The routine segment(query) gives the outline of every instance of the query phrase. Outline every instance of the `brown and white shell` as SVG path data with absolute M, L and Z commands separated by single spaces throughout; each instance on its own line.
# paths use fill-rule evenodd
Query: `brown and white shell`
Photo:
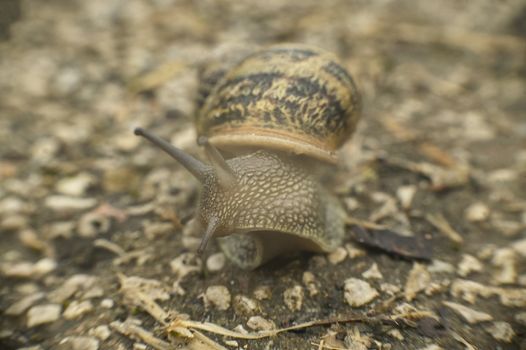
M 211 143 L 225 150 L 248 148 L 270 149 L 308 156 L 331 163 L 336 160 L 335 152 L 352 134 L 360 117 L 361 107 L 360 95 L 351 76 L 331 53 L 305 45 L 289 44 L 272 46 L 248 55 L 244 58 L 239 58 L 229 70 L 224 68 L 214 71 L 210 79 L 205 79 L 206 87 L 200 96 L 202 107 L 196 119 L 197 130 L 199 135 L 208 137 Z

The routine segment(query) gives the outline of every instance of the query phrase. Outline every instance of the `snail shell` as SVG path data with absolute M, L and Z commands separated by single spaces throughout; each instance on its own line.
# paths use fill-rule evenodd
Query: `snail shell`
M 303 45 L 277 45 L 254 53 L 239 62 L 228 71 L 214 71 L 217 84 L 211 89 L 197 118 L 196 123 L 198 134 L 207 136 L 211 143 L 222 149 L 229 150 L 249 147 L 278 150 L 299 154 L 332 163 L 336 161 L 336 151 L 352 134 L 360 117 L 361 105 L 360 95 L 352 78 L 332 54 L 319 49 Z

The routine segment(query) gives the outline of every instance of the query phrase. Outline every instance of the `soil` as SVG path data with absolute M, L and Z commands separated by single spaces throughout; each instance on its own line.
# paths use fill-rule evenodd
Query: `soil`
M 365 1 L 231 1 L 115 0 L 5 1 L 0 9 L 0 349 L 140 349 L 163 348 L 149 338 L 139 338 L 118 330 L 120 325 L 135 324 L 172 348 L 205 349 L 434 349 L 526 349 L 526 31 L 526 3 L 520 0 L 463 2 Z M 349 236 L 334 254 L 299 253 L 281 257 L 254 271 L 242 271 L 223 258 L 216 242 L 211 242 L 202 257 L 194 254 L 200 239 L 189 228 L 198 202 L 199 184 L 176 163 L 133 134 L 133 127 L 146 127 L 200 158 L 206 159 L 197 144 L 194 123 L 200 70 L 220 51 L 284 42 L 308 43 L 334 52 L 353 76 L 363 95 L 363 116 L 356 134 L 341 150 L 337 173 L 331 184 L 352 218 L 424 240 L 433 250 L 432 261 L 421 261 L 361 246 Z M 321 323 L 257 340 L 236 339 L 204 330 L 200 332 L 218 344 L 201 342 L 195 328 L 186 328 L 195 339 L 185 339 L 166 329 L 170 321 L 186 318 L 231 329 L 253 331 L 256 315 L 280 328 L 312 321 Z M 135 281 L 140 294 L 169 314 L 162 321 L 125 286 Z M 369 286 L 357 294 L 372 297 L 358 305 L 348 298 L 356 279 Z M 343 321 L 356 316 L 360 321 Z

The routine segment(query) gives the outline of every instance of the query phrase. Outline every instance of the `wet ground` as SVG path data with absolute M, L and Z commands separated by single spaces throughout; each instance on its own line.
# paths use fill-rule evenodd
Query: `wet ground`
M 0 5 L 0 116 L 0 349 L 65 349 L 428 349 L 526 349 L 526 56 L 525 1 L 432 2 L 288 1 L 125 1 L 113 0 L 71 1 L 8 1 Z M 335 52 L 355 78 L 363 94 L 363 119 L 353 140 L 343 147 L 334 188 L 351 217 L 427 241 L 434 253 L 432 261 L 416 261 L 361 246 L 348 237 L 337 251 L 328 255 L 299 254 L 279 259 L 255 271 L 243 272 L 225 260 L 214 241 L 201 258 L 194 253 L 200 240 L 188 230 L 198 199 L 198 184 L 182 168 L 131 133 L 134 126 L 147 127 L 201 158 L 193 125 L 199 69 L 217 50 L 242 45 L 264 45 L 279 42 L 304 42 Z M 257 340 L 239 338 L 241 334 L 270 331 L 296 325 L 300 328 Z M 225 329 L 236 331 L 225 338 Z

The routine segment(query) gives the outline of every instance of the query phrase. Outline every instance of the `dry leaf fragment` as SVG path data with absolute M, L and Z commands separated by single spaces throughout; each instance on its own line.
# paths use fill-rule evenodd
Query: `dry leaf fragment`
M 431 281 L 431 277 L 425 266 L 416 262 L 410 272 L 405 285 L 404 292 L 405 298 L 409 301 L 413 300 L 418 293 L 426 289 L 429 285 Z

